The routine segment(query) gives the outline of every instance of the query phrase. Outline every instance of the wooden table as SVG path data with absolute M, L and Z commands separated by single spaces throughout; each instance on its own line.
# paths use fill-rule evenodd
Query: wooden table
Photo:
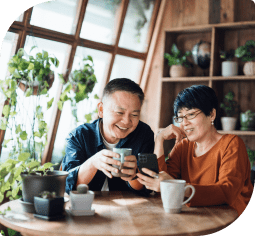
M 180 214 L 169 214 L 164 212 L 161 199 L 159 193 L 154 196 L 146 197 L 138 196 L 130 192 L 96 192 L 95 198 L 93 204 L 95 211 L 95 215 L 91 216 L 73 216 L 66 212 L 66 217 L 57 221 L 48 221 L 37 219 L 30 213 L 23 212 L 19 205 L 19 200 L 8 202 L 0 206 L 0 212 L 10 206 L 11 210 L 5 215 L 0 215 L 0 223 L 19 232 L 26 236 L 31 235 L 48 236 L 59 235 L 63 236 L 70 235 L 203 235 L 215 232 L 226 227 L 234 221 L 238 216 L 236 211 L 227 206 L 201 207 L 196 208 L 184 206 Z M 70 205 L 69 201 L 66 207 L 67 209 Z

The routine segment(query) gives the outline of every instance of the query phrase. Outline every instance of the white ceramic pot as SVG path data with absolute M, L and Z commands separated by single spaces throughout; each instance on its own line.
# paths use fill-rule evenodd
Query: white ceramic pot
M 244 64 L 243 71 L 245 75 L 255 75 L 255 62 L 250 61 L 248 62 L 247 62 Z
M 223 62 L 222 63 L 222 76 L 233 76 L 238 75 L 238 63 L 233 61 L 225 61 Z
M 238 118 L 232 117 L 221 117 L 222 129 L 225 131 L 230 131 L 235 130 L 237 119 Z
M 71 209 L 75 211 L 82 211 L 91 210 L 92 203 L 94 199 L 94 192 L 89 190 L 88 192 L 84 194 L 85 193 L 78 193 L 78 191 L 70 191 L 70 197 L 71 205 Z

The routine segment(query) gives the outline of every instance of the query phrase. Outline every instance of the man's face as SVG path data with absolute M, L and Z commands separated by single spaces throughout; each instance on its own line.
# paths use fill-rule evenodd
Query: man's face
M 103 125 L 102 127 L 103 135 L 107 142 L 111 143 L 115 143 L 124 138 L 129 134 L 135 130 L 138 124 L 140 118 L 141 104 L 139 97 L 136 95 L 128 92 L 122 91 L 116 91 L 111 95 L 105 98 L 103 102 L 99 103 L 98 106 L 99 115 L 103 120 Z

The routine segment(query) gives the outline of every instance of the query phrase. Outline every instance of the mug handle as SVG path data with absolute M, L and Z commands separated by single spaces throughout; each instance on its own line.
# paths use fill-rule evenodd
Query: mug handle
M 195 189 L 194 186 L 190 185 L 186 185 L 184 189 L 184 193 L 187 188 L 191 188 L 192 190 L 192 192 L 190 196 L 187 200 L 182 203 L 182 205 L 183 205 L 190 201 L 193 197 L 195 193 Z

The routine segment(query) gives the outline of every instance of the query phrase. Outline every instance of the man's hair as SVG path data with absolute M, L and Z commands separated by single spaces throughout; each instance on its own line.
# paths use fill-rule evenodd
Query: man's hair
M 115 92 L 118 91 L 123 91 L 131 93 L 136 95 L 139 97 L 141 104 L 142 105 L 144 98 L 144 94 L 140 86 L 133 81 L 129 79 L 125 78 L 118 78 L 111 80 L 105 87 L 103 93 L 102 100 L 111 95 Z
M 218 101 L 218 100 L 214 90 L 211 88 L 207 86 L 203 85 L 192 85 L 192 86 L 185 89 L 180 92 L 179 93 L 176 98 L 174 102 L 174 113 L 176 117 L 178 112 L 178 111 L 184 108 L 192 109 L 197 108 L 201 110 L 206 116 L 209 116 L 213 109 L 214 107 L 217 115 Z

